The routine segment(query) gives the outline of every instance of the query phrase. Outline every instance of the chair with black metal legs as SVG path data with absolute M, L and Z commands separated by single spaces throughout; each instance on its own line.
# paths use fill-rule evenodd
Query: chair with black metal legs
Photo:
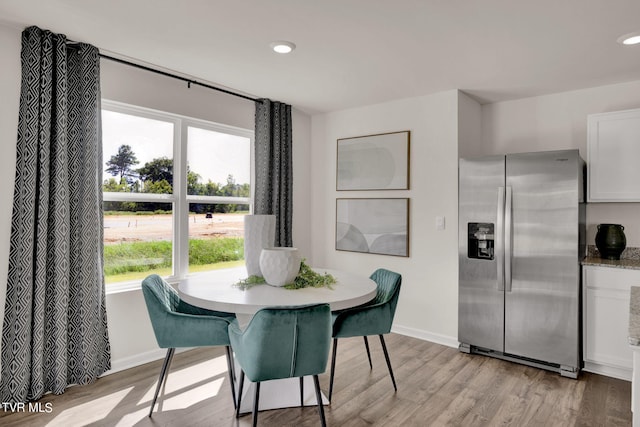
M 333 321 L 332 335 L 333 339 L 329 394 L 328 398 L 331 400 L 333 388 L 338 339 L 341 338 L 363 336 L 370 367 L 372 369 L 371 357 L 367 335 L 378 335 L 380 340 L 391 379 L 395 390 L 398 391 L 387 349 L 383 335 L 390 332 L 399 296 L 402 278 L 400 274 L 384 269 L 378 269 L 369 277 L 377 283 L 377 293 L 375 298 L 370 302 L 360 306 L 332 313 Z
M 159 348 L 168 348 L 159 377 L 149 414 L 151 416 L 160 390 L 166 381 L 174 353 L 176 348 L 187 347 L 225 346 L 231 392 L 234 406 L 236 401 L 234 379 L 233 364 L 228 333 L 229 324 L 238 325 L 234 314 L 209 310 L 193 306 L 181 300 L 176 291 L 159 276 L 154 274 L 147 277 L 142 283 L 142 291 Z
M 260 389 L 260 383 L 264 381 L 296 377 L 300 377 L 301 406 L 303 396 L 302 377 L 309 375 L 313 376 L 318 409 L 322 426 L 326 426 L 318 375 L 326 370 L 331 336 L 331 320 L 330 309 L 328 303 L 295 307 L 276 307 L 260 309 L 242 332 L 236 323 L 229 325 L 229 336 L 235 356 L 241 368 L 238 391 L 238 401 L 236 407 L 236 417 L 240 416 L 241 399 L 245 376 L 255 383 L 255 392 L 253 410 L 253 426 L 257 425 Z

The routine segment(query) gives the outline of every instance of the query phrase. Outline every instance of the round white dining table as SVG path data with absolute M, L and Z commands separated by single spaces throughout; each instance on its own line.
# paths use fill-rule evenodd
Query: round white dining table
M 347 272 L 320 268 L 314 268 L 315 272 L 331 274 L 337 281 L 329 288 L 306 288 L 291 290 L 266 284 L 250 286 L 246 290 L 234 285 L 248 276 L 245 267 L 219 270 L 193 276 L 181 281 L 178 288 L 180 297 L 186 302 L 192 305 L 213 310 L 234 313 L 238 315 L 252 315 L 262 308 L 276 306 L 294 306 L 321 303 L 328 303 L 332 311 L 340 310 L 364 304 L 374 298 L 376 294 L 376 283 L 367 277 Z
M 254 314 L 262 308 L 277 306 L 294 306 L 318 303 L 328 303 L 332 311 L 344 309 L 364 304 L 375 297 L 377 290 L 376 283 L 367 277 L 342 271 L 319 268 L 314 268 L 315 272 L 331 274 L 337 281 L 329 288 L 306 288 L 290 290 L 265 284 L 251 286 L 244 290 L 234 284 L 247 277 L 245 266 L 199 274 L 182 281 L 178 287 L 180 297 L 186 302 L 192 305 L 213 310 L 235 313 L 241 328 L 247 325 Z M 287 379 L 267 381 L 262 384 L 259 410 L 300 406 L 299 385 L 297 377 Z M 245 379 L 246 385 L 243 391 L 241 412 L 250 412 L 253 405 L 253 384 Z M 303 399 L 304 405 L 312 406 L 317 404 L 313 384 L 310 377 L 304 377 L 304 395 Z M 323 403 L 328 404 L 326 397 L 322 395 Z

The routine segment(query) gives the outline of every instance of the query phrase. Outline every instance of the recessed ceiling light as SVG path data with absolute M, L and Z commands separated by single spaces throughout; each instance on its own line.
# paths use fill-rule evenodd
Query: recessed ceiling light
M 632 45 L 639 44 L 640 42 L 640 32 L 633 32 L 635 33 L 630 33 L 622 36 L 617 40 L 619 44 L 620 43 L 626 45 Z
M 294 50 L 297 46 L 293 43 L 288 41 L 277 41 L 270 43 L 270 48 L 271 46 L 272 50 L 278 53 L 285 54 L 289 53 Z

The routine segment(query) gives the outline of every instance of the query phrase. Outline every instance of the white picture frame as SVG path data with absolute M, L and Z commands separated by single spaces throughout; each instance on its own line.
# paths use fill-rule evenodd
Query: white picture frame
M 409 189 L 410 164 L 409 160 L 410 140 L 410 131 L 396 132 L 337 139 L 337 157 L 336 190 L 341 191 L 366 190 L 405 190 Z

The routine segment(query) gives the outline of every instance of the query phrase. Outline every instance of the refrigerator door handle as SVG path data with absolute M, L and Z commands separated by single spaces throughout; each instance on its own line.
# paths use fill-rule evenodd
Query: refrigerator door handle
M 507 186 L 506 191 L 504 215 L 505 217 L 505 236 L 504 240 L 505 252 L 504 260 L 505 259 L 504 274 L 505 290 L 510 293 L 512 289 L 512 276 L 511 272 L 512 268 L 512 233 L 513 229 L 512 220 L 512 187 Z
M 496 257 L 497 279 L 497 287 L 498 291 L 504 291 L 505 287 L 505 278 L 504 261 L 505 257 L 504 234 L 505 216 L 504 218 L 505 210 L 505 187 L 498 187 L 497 210 L 497 225 L 495 233 L 495 251 Z

